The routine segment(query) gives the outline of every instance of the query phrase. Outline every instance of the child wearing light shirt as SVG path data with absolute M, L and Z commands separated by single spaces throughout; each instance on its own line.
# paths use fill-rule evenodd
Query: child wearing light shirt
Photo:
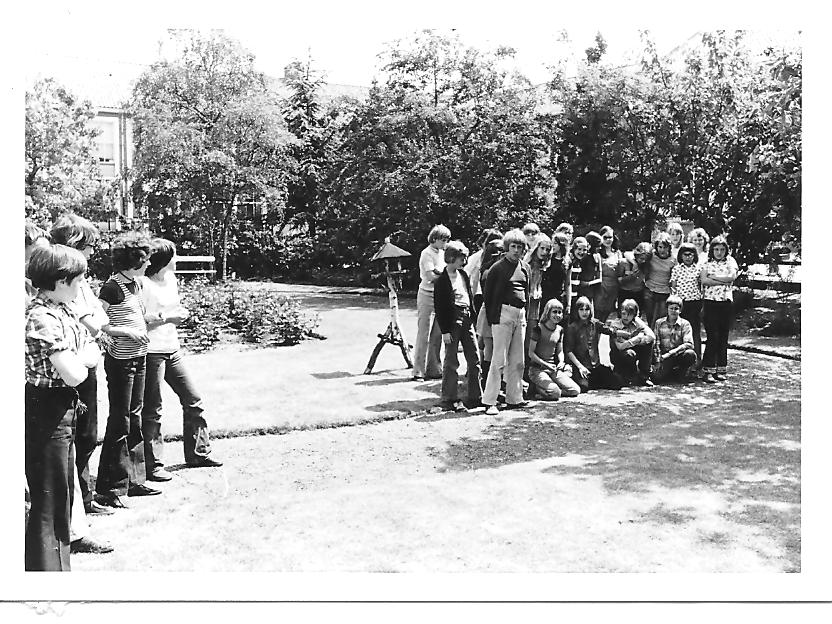
M 164 469 L 163 458 L 164 443 L 161 428 L 162 407 L 161 384 L 164 379 L 179 398 L 183 414 L 183 443 L 185 464 L 190 467 L 215 467 L 223 464 L 210 456 L 211 448 L 207 424 L 203 416 L 202 401 L 185 367 L 178 337 L 177 325 L 189 316 L 188 310 L 181 305 L 175 274 L 175 244 L 164 239 L 152 239 L 150 261 L 142 279 L 143 285 L 142 294 L 149 337 L 142 417 L 142 429 L 147 480 L 160 482 L 169 481 L 173 476 Z
M 444 270 L 445 262 L 442 252 L 451 236 L 450 231 L 446 226 L 439 224 L 432 228 L 427 238 L 429 245 L 420 253 L 419 268 L 421 280 L 417 293 L 417 332 L 413 363 L 413 380 L 438 379 L 442 377 L 440 356 L 442 340 L 440 330 L 435 318 L 433 297 L 434 283 Z

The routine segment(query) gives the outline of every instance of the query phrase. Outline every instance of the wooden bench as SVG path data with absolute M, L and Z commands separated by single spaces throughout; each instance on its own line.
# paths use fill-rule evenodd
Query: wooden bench
M 762 290 L 771 289 L 787 292 L 801 292 L 802 279 L 800 262 L 781 262 L 774 265 L 764 264 L 757 264 L 749 265 L 747 270 L 741 273 L 738 280 L 738 284 Z
M 175 272 L 176 275 L 197 275 L 213 277 L 216 272 L 213 266 L 215 259 L 214 255 L 208 256 L 176 256 L 176 262 L 177 268 Z M 182 264 L 189 265 L 209 264 L 209 268 L 179 269 Z

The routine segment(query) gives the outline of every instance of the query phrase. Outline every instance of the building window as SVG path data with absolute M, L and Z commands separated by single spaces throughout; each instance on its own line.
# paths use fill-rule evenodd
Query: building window
M 116 154 L 116 124 L 109 120 L 102 120 L 98 119 L 93 122 L 100 132 L 96 139 L 96 152 L 102 177 L 105 179 L 111 179 L 115 178 L 117 174 L 115 154 Z

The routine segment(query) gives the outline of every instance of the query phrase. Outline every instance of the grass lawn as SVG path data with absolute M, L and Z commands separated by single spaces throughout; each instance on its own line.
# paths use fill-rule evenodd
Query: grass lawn
M 308 293 L 308 304 L 322 312 L 320 332 L 329 338 L 289 348 L 242 351 L 227 349 L 190 358 L 190 366 L 206 398 L 208 423 L 214 431 L 287 429 L 361 421 L 411 412 L 411 417 L 364 425 L 215 440 L 215 454 L 227 463 L 220 469 L 183 469 L 181 444 L 168 444 L 166 460 L 177 478 L 161 486 L 164 496 L 127 500 L 132 508 L 92 520 L 94 535 L 112 541 L 117 550 L 109 555 L 73 555 L 73 570 L 283 571 L 728 572 L 800 572 L 800 362 L 730 351 L 731 381 L 723 385 L 693 384 L 595 393 L 489 417 L 478 411 L 458 414 L 424 412 L 438 401 L 438 382 L 412 382 L 398 351 L 385 346 L 373 376 L 361 375 L 376 338 L 388 322 L 385 298 Z M 405 330 L 416 327 L 414 306 L 405 300 L 402 314 Z M 166 432 L 179 431 L 178 413 L 167 410 Z

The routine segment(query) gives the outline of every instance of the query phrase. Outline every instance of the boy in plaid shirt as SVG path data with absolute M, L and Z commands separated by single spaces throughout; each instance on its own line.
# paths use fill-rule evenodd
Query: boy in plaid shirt
M 27 276 L 38 293 L 27 308 L 25 336 L 25 468 L 31 500 L 31 507 L 25 535 L 25 570 L 68 571 L 70 546 L 69 525 L 74 486 L 74 460 L 73 443 L 76 409 L 82 409 L 75 387 L 87 377 L 89 367 L 96 365 L 100 354 L 97 348 L 91 348 L 84 329 L 69 305 L 77 296 L 87 265 L 82 253 L 62 245 L 49 245 L 34 249 L 27 265 Z
M 657 320 L 655 326 L 654 358 L 657 364 L 653 374 L 654 380 L 659 383 L 667 381 L 673 378 L 682 379 L 696 365 L 697 359 L 694 347 L 693 333 L 691 323 L 680 316 L 683 306 L 683 300 L 677 295 L 670 295 L 667 299 L 667 316 Z

